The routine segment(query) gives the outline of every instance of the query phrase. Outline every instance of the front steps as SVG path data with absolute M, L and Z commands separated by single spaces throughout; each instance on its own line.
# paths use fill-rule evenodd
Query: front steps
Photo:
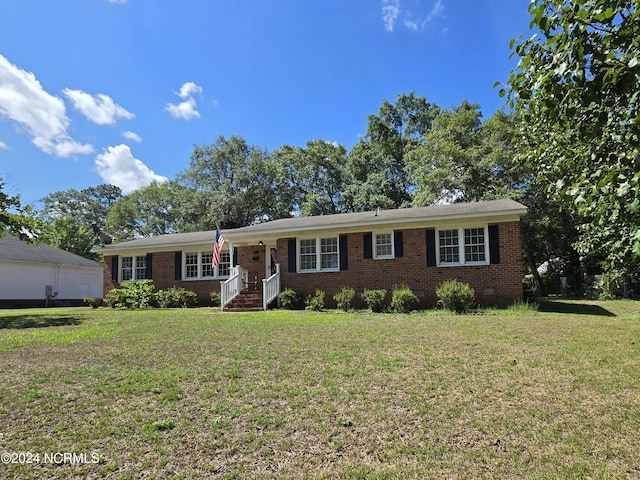
M 238 312 L 259 311 L 263 310 L 263 296 L 261 291 L 243 291 L 238 295 L 224 308 L 225 311 Z

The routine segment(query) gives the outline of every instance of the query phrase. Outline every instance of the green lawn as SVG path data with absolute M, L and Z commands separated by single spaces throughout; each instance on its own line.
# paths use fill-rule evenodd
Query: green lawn
M 97 309 L 2 310 L 0 316 L 0 452 L 32 452 L 31 464 L 0 464 L 1 478 L 257 478 L 393 479 L 422 478 L 640 478 L 640 301 L 545 303 L 540 311 L 496 311 L 460 316 L 429 312 L 407 315 L 323 312 L 222 313 L 212 309 L 136 311 Z M 51 453 L 75 453 L 73 460 Z M 9 460 L 26 461 L 28 457 L 16 455 Z

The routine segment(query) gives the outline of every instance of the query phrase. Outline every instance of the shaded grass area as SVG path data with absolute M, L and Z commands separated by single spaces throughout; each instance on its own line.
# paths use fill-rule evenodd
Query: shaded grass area
M 14 311 L 0 310 L 0 329 L 40 328 L 45 327 L 71 325 L 79 325 L 82 319 L 76 315 L 58 312 L 54 309 L 48 309 L 42 312 L 34 309 L 34 312 L 29 312 L 29 310 L 22 310 Z
M 632 302 L 587 302 L 614 314 L 491 311 L 478 315 L 449 315 L 441 311 L 407 315 L 282 312 L 224 314 L 208 309 L 129 312 L 83 309 L 61 311 L 60 316 L 78 317 L 80 324 L 44 329 L 0 330 L 0 451 L 99 453 L 99 464 L 0 465 L 6 478 L 300 478 L 319 479 L 462 478 L 631 478 L 640 476 L 640 304 Z

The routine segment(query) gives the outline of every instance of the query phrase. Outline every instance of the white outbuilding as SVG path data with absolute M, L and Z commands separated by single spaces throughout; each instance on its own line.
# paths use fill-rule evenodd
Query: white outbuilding
M 82 305 L 84 297 L 103 298 L 103 268 L 102 264 L 45 244 L 30 244 L 15 237 L 5 236 L 0 238 L 0 308 L 40 306 L 61 306 Z

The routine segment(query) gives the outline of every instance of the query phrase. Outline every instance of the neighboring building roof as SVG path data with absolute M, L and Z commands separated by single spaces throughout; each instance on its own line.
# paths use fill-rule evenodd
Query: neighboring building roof
M 72 266 L 102 268 L 102 264 L 77 255 L 42 243 L 38 244 L 31 244 L 11 236 L 0 237 L 0 261 L 24 262 L 31 263 L 62 265 Z
M 419 223 L 482 218 L 501 217 L 518 218 L 527 213 L 527 207 L 513 200 L 506 199 L 481 202 L 375 211 L 279 219 L 241 228 L 222 231 L 226 239 L 238 245 L 248 242 L 254 242 L 286 236 L 295 236 L 297 233 L 333 229 L 345 229 L 365 231 L 367 229 L 384 228 L 393 225 L 404 225 Z M 211 231 L 171 234 L 142 238 L 122 243 L 106 245 L 96 250 L 101 253 L 109 255 L 111 251 L 178 248 L 194 245 L 212 244 L 215 238 L 215 232 Z

